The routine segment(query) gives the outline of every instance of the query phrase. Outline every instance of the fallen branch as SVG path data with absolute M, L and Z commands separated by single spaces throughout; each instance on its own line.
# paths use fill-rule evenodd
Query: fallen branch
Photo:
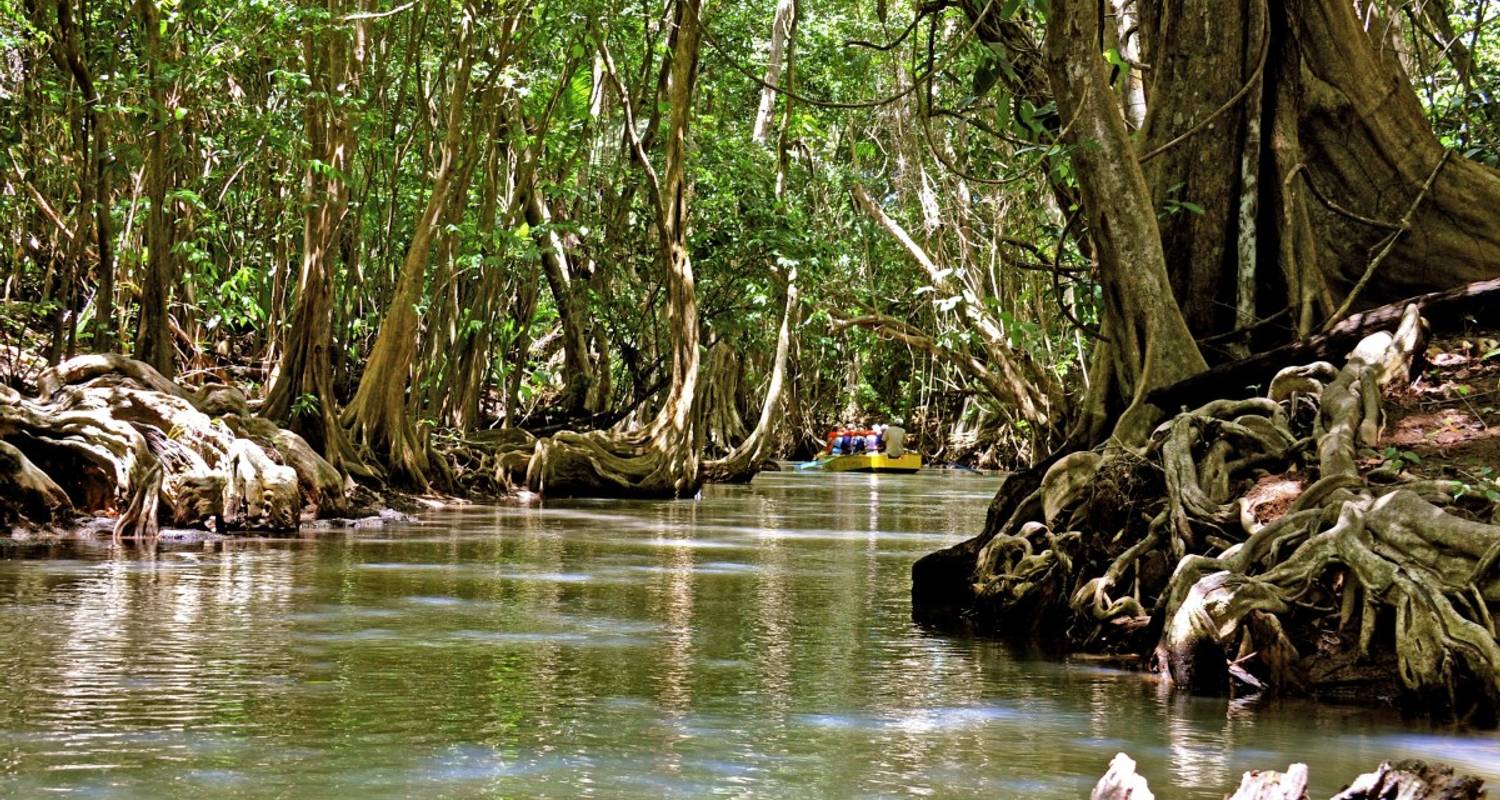
M 1374 308 L 1352 315 L 1324 333 L 1240 360 L 1215 366 L 1207 371 L 1149 393 L 1146 401 L 1168 411 L 1198 405 L 1224 396 L 1251 396 L 1285 365 L 1330 360 L 1339 357 L 1363 337 L 1377 330 L 1388 329 L 1398 323 L 1406 306 L 1415 306 L 1436 332 L 1451 331 L 1473 325 L 1484 327 L 1500 325 L 1500 279 L 1491 279 L 1451 290 L 1423 295 Z

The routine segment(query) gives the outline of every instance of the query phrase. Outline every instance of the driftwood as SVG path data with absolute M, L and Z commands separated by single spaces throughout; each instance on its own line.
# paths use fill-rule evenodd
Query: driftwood
M 1112 760 L 1108 771 L 1096 785 L 1091 793 L 1090 800 L 1155 800 L 1144 777 L 1136 773 L 1136 762 L 1124 753 L 1119 753 Z
M 1334 796 L 1331 800 L 1481 800 L 1486 796 L 1482 781 L 1474 777 L 1456 775 L 1452 769 L 1443 765 L 1432 765 L 1419 761 L 1405 761 L 1394 764 L 1386 762 L 1373 772 L 1359 776 L 1344 790 Z M 1240 785 L 1227 800 L 1308 800 L 1308 767 L 1304 764 L 1292 764 L 1286 772 L 1252 771 L 1244 773 Z M 1147 781 L 1135 771 L 1136 763 L 1123 752 L 1114 757 L 1107 772 L 1099 781 L 1091 794 L 1091 800 L 1154 800 Z
M 146 364 L 116 355 L 90 355 L 72 359 L 38 376 L 39 397 L 28 398 L 0 386 L 0 523 L 6 525 L 61 526 L 80 514 L 113 514 L 116 537 L 151 537 L 163 523 L 185 527 L 214 527 L 217 531 L 241 530 L 283 531 L 297 528 L 303 515 L 342 515 L 348 506 L 346 479 L 299 437 L 249 413 L 239 391 L 219 384 L 192 391 L 171 381 Z

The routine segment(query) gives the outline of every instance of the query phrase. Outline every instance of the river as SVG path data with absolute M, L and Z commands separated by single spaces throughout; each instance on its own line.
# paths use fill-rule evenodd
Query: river
M 1219 800 L 1247 769 L 1308 762 L 1319 798 L 1386 757 L 1441 759 L 1500 782 L 1500 736 L 1413 725 L 1371 709 L 1284 702 L 1258 708 L 1172 695 L 1141 674 L 1021 658 L 994 642 L 928 634 L 909 622 L 909 568 L 916 557 L 977 530 L 997 480 L 972 474 L 881 476 L 770 473 L 746 487 L 710 486 L 698 502 L 569 501 L 528 508 L 463 508 L 387 528 L 309 533 L 298 538 L 171 546 L 151 553 L 106 542 L 11 550 L 0 571 L 0 797 L 175 798 L 429 798 L 926 797 L 1081 798 L 1118 751 L 1129 751 L 1160 796 Z

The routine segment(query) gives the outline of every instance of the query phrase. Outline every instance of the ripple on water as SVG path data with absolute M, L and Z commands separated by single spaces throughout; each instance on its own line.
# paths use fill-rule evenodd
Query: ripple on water
M 284 618 L 294 622 L 320 622 L 343 621 L 358 619 L 381 619 L 401 616 L 401 612 L 391 609 L 354 606 L 322 606 L 312 610 L 288 613 Z
M 423 595 L 425 596 L 409 596 L 402 599 L 403 602 L 414 605 L 430 607 L 456 607 L 490 605 L 490 603 L 451 596 Z
M 461 783 L 487 781 L 503 778 L 537 774 L 560 766 L 562 760 L 502 754 L 492 747 L 461 744 L 443 748 L 427 758 L 416 768 L 414 777 L 419 781 L 441 783 Z
M 1400 734 L 1402 722 L 1361 711 L 1317 715 L 1297 710 L 1226 719 L 1223 700 L 1163 703 L 1138 673 L 1023 661 L 993 642 L 924 634 L 909 621 L 909 565 L 919 555 L 980 528 L 994 482 L 920 477 L 912 481 L 764 476 L 751 487 L 710 487 L 701 503 L 595 503 L 432 516 L 425 524 L 162 557 L 155 564 L 109 549 L 67 552 L 70 561 L 0 560 L 0 797 L 30 798 L 58 788 L 82 797 L 238 797 L 599 797 L 652 800 L 717 794 L 746 797 L 1012 797 L 1051 800 L 1082 797 L 1115 751 L 1129 751 L 1166 796 L 1219 800 L 1241 770 L 1307 760 L 1317 776 L 1344 780 L 1384 758 L 1427 757 L 1477 773 L 1500 761 L 1500 738 L 1445 730 Z
M 452 641 L 523 645 L 565 645 L 571 647 L 603 648 L 648 646 L 653 643 L 646 639 L 632 636 L 595 634 L 572 631 L 506 631 L 460 630 L 449 635 L 448 639 Z
M 293 635 L 301 639 L 316 642 L 359 642 L 397 639 L 400 635 L 397 631 L 383 628 L 367 628 L 353 631 L 311 632 L 298 632 Z
M 844 714 L 801 714 L 793 718 L 797 723 L 814 728 L 882 732 L 927 733 L 962 730 L 1002 723 L 1009 725 L 1022 724 L 1031 725 L 1036 717 L 1012 707 L 995 705 L 921 709 L 895 714 L 848 713 Z

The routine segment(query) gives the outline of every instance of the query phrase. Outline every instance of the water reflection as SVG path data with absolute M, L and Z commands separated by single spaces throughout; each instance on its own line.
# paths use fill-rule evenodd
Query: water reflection
M 462 509 L 400 528 L 142 552 L 102 544 L 49 549 L 45 557 L 0 559 L 0 797 L 51 792 L 102 797 L 645 797 L 978 796 L 1058 798 L 1083 796 L 1116 750 L 1129 750 L 1166 796 L 1219 798 L 1242 769 L 1309 761 L 1319 793 L 1384 757 L 1441 757 L 1476 771 L 1500 772 L 1500 738 L 1404 729 L 1397 721 L 1362 710 L 1285 705 L 1231 713 L 1223 701 L 1170 695 L 1139 674 L 1026 661 L 993 642 L 926 636 L 908 622 L 909 564 L 922 553 L 957 540 L 979 525 L 995 481 L 971 476 L 819 476 L 763 475 L 753 487 L 712 487 L 700 503 L 572 502 L 525 509 Z

